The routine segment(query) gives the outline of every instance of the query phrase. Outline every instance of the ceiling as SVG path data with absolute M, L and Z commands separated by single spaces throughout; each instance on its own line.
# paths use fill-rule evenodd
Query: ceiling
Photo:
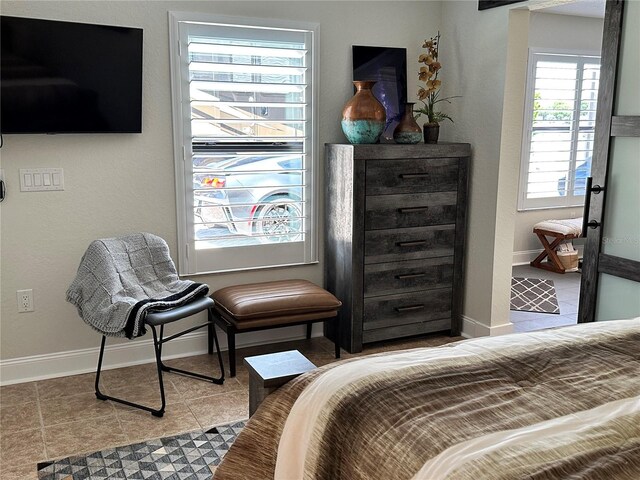
M 552 0 L 550 1 L 532 2 L 530 6 L 531 10 L 540 11 L 547 13 L 568 15 L 589 17 L 604 18 L 605 10 L 605 0 Z

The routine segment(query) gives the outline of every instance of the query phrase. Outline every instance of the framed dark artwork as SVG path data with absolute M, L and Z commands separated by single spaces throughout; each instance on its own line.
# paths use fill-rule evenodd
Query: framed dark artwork
M 386 124 L 380 141 L 393 141 L 393 132 L 402 117 L 407 99 L 407 64 L 405 48 L 358 46 L 353 45 L 352 49 L 353 65 L 353 81 L 360 81 L 371 80 L 376 82 L 373 88 L 373 94 L 384 106 L 386 113 Z
M 522 2 L 526 0 L 478 0 L 478 10 L 484 10 L 488 9 L 502 6 Z

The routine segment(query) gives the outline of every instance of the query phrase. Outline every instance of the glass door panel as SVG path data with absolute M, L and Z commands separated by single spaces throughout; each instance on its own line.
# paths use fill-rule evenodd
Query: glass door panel
M 640 316 L 640 283 L 622 278 L 606 274 L 599 274 L 598 287 L 598 301 L 596 305 L 596 320 L 601 321 L 632 318 Z

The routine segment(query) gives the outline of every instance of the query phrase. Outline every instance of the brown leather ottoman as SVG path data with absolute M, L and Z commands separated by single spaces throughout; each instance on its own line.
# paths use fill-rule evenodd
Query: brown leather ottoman
M 296 279 L 248 284 L 226 287 L 215 291 L 211 296 L 215 302 L 214 311 L 214 321 L 227 334 L 231 377 L 236 375 L 235 340 L 236 333 L 240 333 L 303 324 L 307 324 L 307 338 L 311 337 L 311 324 L 320 321 L 333 320 L 336 333 L 335 339 L 339 339 L 339 324 L 337 313 L 342 304 L 337 298 L 322 288 L 308 281 Z M 335 357 L 340 358 L 340 343 L 336 340 L 335 345 Z

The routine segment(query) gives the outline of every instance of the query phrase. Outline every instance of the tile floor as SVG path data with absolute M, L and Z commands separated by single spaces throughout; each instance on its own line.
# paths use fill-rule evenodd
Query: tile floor
M 122 405 L 96 400 L 94 393 L 94 374 L 86 374 L 0 387 L 0 479 L 37 479 L 36 462 L 84 453 L 228 423 L 248 417 L 248 374 L 242 363 L 242 357 L 282 350 L 298 349 L 318 366 L 333 362 L 333 344 L 323 337 L 311 339 L 242 349 L 238 350 L 238 370 L 236 378 L 226 378 L 224 385 L 216 385 L 173 374 L 164 375 L 167 401 L 167 409 L 163 418 L 157 418 L 148 413 Z M 108 394 L 130 398 L 134 401 L 157 405 L 159 396 L 154 363 L 105 371 L 101 379 L 103 390 Z M 381 351 L 439 345 L 462 339 L 443 335 L 432 335 L 367 348 L 360 355 L 376 353 Z M 201 355 L 166 361 L 168 365 L 210 374 L 215 357 Z M 343 351 L 343 359 L 355 356 Z M 229 368 L 225 351 L 225 365 Z
M 571 272 L 560 274 L 525 265 L 513 266 L 512 276 L 517 277 L 547 279 L 553 280 L 560 309 L 560 314 L 551 314 L 516 311 L 510 311 L 510 320 L 514 325 L 514 332 L 523 332 L 576 324 L 580 291 L 580 272 Z

